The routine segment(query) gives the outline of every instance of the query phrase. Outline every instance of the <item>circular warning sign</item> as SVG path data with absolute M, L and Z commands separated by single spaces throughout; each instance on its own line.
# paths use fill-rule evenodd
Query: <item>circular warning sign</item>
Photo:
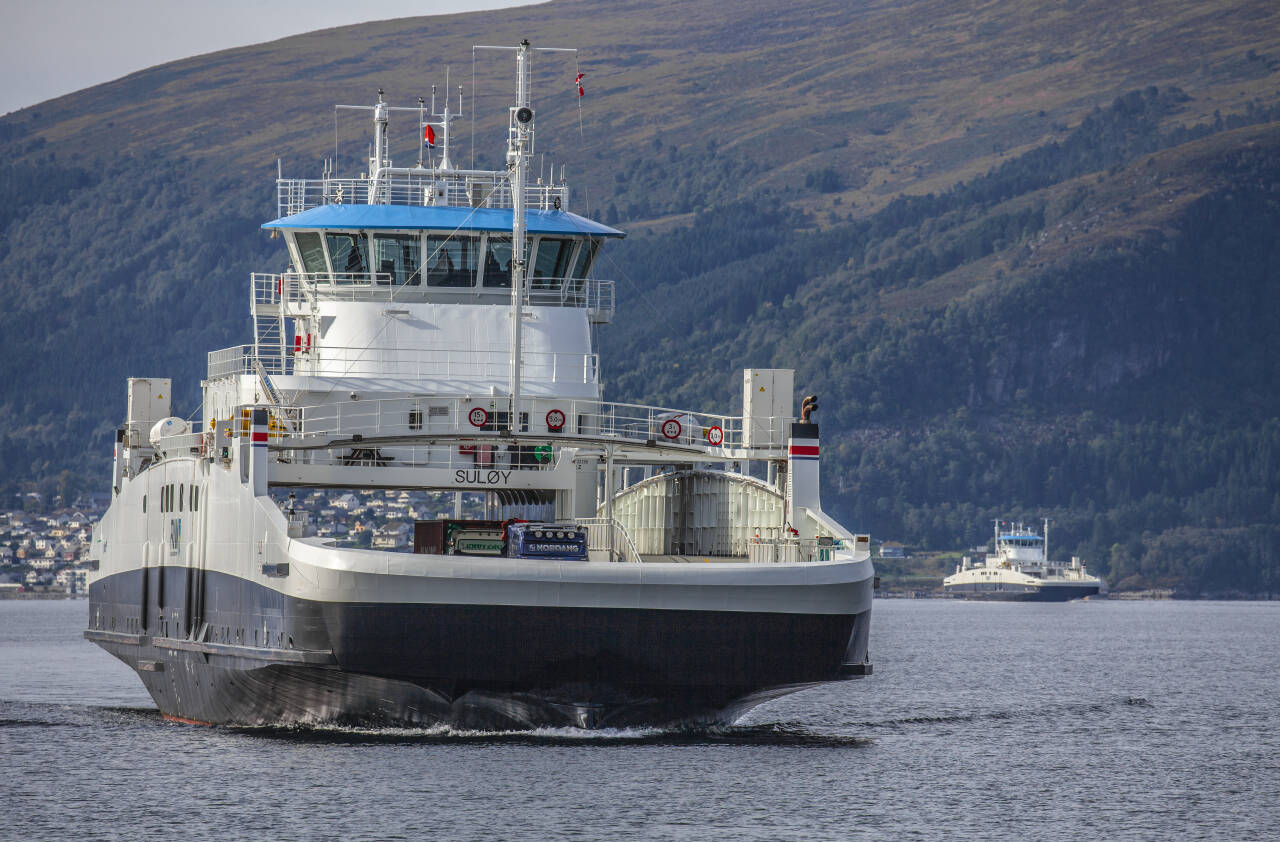
M 674 418 L 670 418 L 663 422 L 661 429 L 663 435 L 667 438 L 673 440 L 678 439 L 682 431 L 682 426 L 678 420 Z
M 723 442 L 724 438 L 723 429 L 719 426 L 712 426 L 706 429 L 706 437 L 709 443 L 713 446 L 720 446 Z
M 468 417 L 471 424 L 476 427 L 483 427 L 489 423 L 489 414 L 483 407 L 474 407 L 469 412 Z
M 563 429 L 566 420 L 564 412 L 558 409 L 553 409 L 547 412 L 545 419 L 547 427 L 549 431 L 557 432 Z

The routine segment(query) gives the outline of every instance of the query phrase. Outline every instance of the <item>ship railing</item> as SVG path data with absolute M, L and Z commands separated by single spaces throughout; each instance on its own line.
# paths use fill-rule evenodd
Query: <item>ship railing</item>
M 251 273 L 252 303 L 255 307 L 277 306 L 281 303 L 299 305 L 315 303 L 318 294 L 330 290 L 365 289 L 386 291 L 391 285 L 393 276 L 389 273 L 297 273 Z M 333 297 L 325 294 L 325 298 Z
M 287 217 L 315 207 L 346 204 L 386 204 L 390 205 L 476 207 L 510 209 L 513 205 L 513 194 L 507 174 L 475 171 L 445 173 L 423 168 L 419 171 L 384 174 L 377 178 L 278 179 L 278 216 Z M 569 188 L 563 184 L 530 184 L 525 189 L 526 206 L 531 209 L 548 210 L 568 208 Z
M 307 466 L 385 468 L 426 468 L 447 470 L 486 471 L 553 471 L 563 456 L 558 449 L 516 444 L 476 442 L 459 444 L 409 445 L 396 444 L 388 445 L 353 443 L 338 448 L 281 450 L 276 456 L 278 461 Z
M 251 344 L 234 346 L 209 352 L 207 356 L 207 370 L 209 379 L 245 374 L 255 374 L 255 360 L 259 362 L 267 374 L 289 374 L 287 362 L 277 354 L 258 355 L 256 346 Z
M 572 431 L 579 435 L 638 443 L 670 445 L 717 449 L 741 447 L 743 438 L 743 425 L 741 417 L 696 412 L 672 408 L 623 403 L 587 401 L 572 401 L 570 411 L 573 422 Z
M 748 560 L 753 563 L 780 563 L 785 564 L 832 560 L 836 551 L 842 549 L 842 541 L 837 538 L 813 538 L 815 539 L 753 537 L 748 543 Z
M 579 438 L 628 444 L 678 446 L 707 453 L 713 457 L 743 446 L 743 419 L 738 417 L 624 403 L 546 398 L 524 398 L 521 403 L 521 426 L 517 433 L 568 440 Z M 296 430 L 302 438 L 348 439 L 357 434 L 363 437 L 446 436 L 483 437 L 509 431 L 508 404 L 502 397 L 436 397 L 428 396 L 346 401 L 297 408 Z M 770 423 L 781 428 L 788 419 L 771 419 Z M 525 365 L 525 373 L 539 370 Z M 592 354 L 586 365 L 596 365 Z
M 450 350 L 435 348 L 415 348 L 351 347 L 319 345 L 287 351 L 291 361 L 290 374 L 324 377 L 382 377 L 421 381 L 467 381 L 508 382 L 510 378 L 510 353 L 505 349 Z M 598 355 L 566 352 L 527 352 L 522 355 L 521 376 L 527 381 L 569 384 L 595 384 L 598 380 L 599 364 Z
M 598 518 L 577 518 L 574 522 L 587 528 L 587 537 L 588 551 L 609 553 L 609 561 L 621 561 L 638 563 L 642 560 L 628 531 L 616 519 Z
M 190 455 L 203 455 L 206 443 L 203 433 L 199 432 L 190 432 L 159 438 L 155 445 L 155 450 L 163 456 Z
M 283 350 L 273 343 L 262 349 L 247 344 L 210 352 L 208 356 L 208 379 L 256 373 L 255 361 L 261 364 L 266 374 L 345 378 L 378 377 L 420 382 L 439 381 L 465 381 L 508 382 L 510 378 L 510 355 L 506 349 L 455 350 L 424 348 L 355 347 L 308 345 L 303 337 Z M 542 382 L 572 385 L 598 383 L 599 355 L 564 352 L 526 352 L 522 357 L 521 373 L 526 382 Z M 374 402 L 366 402 L 358 408 L 363 410 Z
M 417 276 L 404 283 L 394 283 L 391 273 L 290 273 L 281 274 L 253 273 L 251 277 L 253 307 L 310 306 L 319 301 L 379 301 L 409 303 L 425 301 L 510 304 L 510 289 L 499 286 L 434 286 L 428 276 L 425 286 Z M 525 295 L 525 305 L 585 308 L 593 321 L 610 321 L 615 309 L 615 283 L 611 280 L 567 277 L 547 278 L 530 278 L 530 286 Z

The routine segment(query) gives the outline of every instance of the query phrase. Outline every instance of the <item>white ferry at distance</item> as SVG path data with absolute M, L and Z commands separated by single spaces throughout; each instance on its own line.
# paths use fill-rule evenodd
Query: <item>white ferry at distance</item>
M 130 379 L 127 420 L 117 435 L 110 507 L 94 531 L 88 638 L 135 669 L 165 717 L 204 723 L 456 724 L 467 727 L 600 726 L 730 721 L 755 704 L 814 684 L 869 675 L 868 642 L 873 582 L 868 536 L 853 534 L 822 511 L 819 495 L 819 432 L 810 398 L 796 420 L 790 370 L 746 370 L 741 417 L 604 401 L 592 331 L 614 316 L 613 284 L 594 275 L 599 249 L 622 232 L 568 212 L 570 193 L 563 179 L 529 183 L 535 116 L 529 92 L 530 45 L 506 48 L 516 59 L 517 93 L 509 112 L 506 171 L 460 169 L 450 156 L 450 126 L 462 109 L 373 105 L 373 155 L 360 178 L 279 179 L 279 218 L 263 225 L 288 248 L 291 269 L 251 277 L 254 343 L 210 353 L 199 430 L 171 415 L 169 379 Z M 484 519 L 454 517 L 416 523 L 414 553 L 346 548 L 318 537 L 307 513 L 276 504 L 270 491 L 290 488 L 446 490 L 484 495 Z M 406 168 L 391 161 L 391 118 L 408 121 L 418 162 Z
M 1048 561 L 1047 546 L 1049 521 L 1045 519 L 1043 536 L 1022 525 L 996 521 L 994 533 L 994 553 L 987 554 L 984 561 L 972 565 L 966 556 L 954 573 L 944 579 L 943 587 L 946 592 L 969 598 L 1035 601 L 1066 601 L 1098 594 L 1103 586 L 1102 580 L 1087 573 L 1085 562 L 1074 556 L 1069 564 Z

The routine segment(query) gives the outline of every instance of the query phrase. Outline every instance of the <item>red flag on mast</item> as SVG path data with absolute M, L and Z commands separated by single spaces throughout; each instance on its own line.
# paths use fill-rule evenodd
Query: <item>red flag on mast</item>
M 578 89 L 578 95 L 580 98 L 584 96 L 585 92 L 581 84 L 581 81 L 586 74 L 581 72 L 576 75 L 575 83 Z
M 424 128 L 423 139 L 424 145 L 428 148 L 434 148 L 436 136 L 433 126 L 427 124 Z

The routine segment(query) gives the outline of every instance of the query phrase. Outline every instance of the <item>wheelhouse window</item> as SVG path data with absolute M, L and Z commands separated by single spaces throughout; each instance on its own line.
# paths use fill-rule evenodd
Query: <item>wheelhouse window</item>
M 326 275 L 329 271 L 326 263 L 323 242 L 319 233 L 311 232 L 298 232 L 293 234 L 302 271 L 309 274 Z
M 483 275 L 483 287 L 488 288 L 504 288 L 509 289 L 511 285 L 511 265 L 512 244 L 510 239 L 496 236 L 489 234 L 486 241 Z
M 534 262 L 530 285 L 531 289 L 558 289 L 563 279 L 568 273 L 570 259 L 574 243 L 573 239 L 543 237 L 539 240 L 536 258 Z
M 364 237 L 358 234 L 336 233 L 327 233 L 327 239 L 334 272 L 341 275 L 354 276 L 343 279 L 349 281 L 363 280 L 368 272 L 367 247 Z
M 374 270 L 378 283 L 391 283 L 397 285 L 421 285 L 420 264 L 420 239 L 414 235 L 374 235 L 373 240 Z
M 599 248 L 600 243 L 598 239 L 588 238 L 583 240 L 582 245 L 578 252 L 571 275 L 574 278 L 579 279 L 586 278 Z
M 474 285 L 477 272 L 477 244 L 475 238 L 458 236 L 430 236 L 426 237 L 424 269 L 429 287 L 468 288 Z
M 592 238 L 587 238 L 582 241 L 577 253 L 570 276 L 571 292 L 580 293 L 585 285 L 585 281 L 592 266 L 600 245 L 600 240 Z

